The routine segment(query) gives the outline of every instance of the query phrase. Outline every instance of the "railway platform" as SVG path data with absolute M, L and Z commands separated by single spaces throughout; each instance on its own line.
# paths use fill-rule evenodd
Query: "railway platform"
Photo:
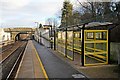
M 93 66 L 85 66 L 87 67 L 80 66 L 80 63 L 79 58 L 76 58 L 75 61 L 72 61 L 66 58 L 58 52 L 51 49 L 45 46 L 41 45 L 35 41 L 33 40 L 29 40 L 26 47 L 24 52 L 23 55 L 22 59 L 16 73 L 15 79 L 32 79 L 36 78 L 45 79 L 51 79 L 58 78 L 58 79 L 68 78 L 72 79 L 77 78 L 86 78 L 84 79 L 93 78 L 105 78 L 110 79 L 110 78 L 114 79 L 118 79 L 119 75 L 118 71 L 115 71 L 119 69 L 117 69 L 117 65 L 110 65 Z M 81 56 L 75 55 L 76 57 L 80 57 Z
M 77 78 L 82 78 L 87 79 L 87 77 L 83 74 L 74 68 L 69 64 L 65 62 L 65 61 L 61 59 L 57 56 L 51 52 L 51 49 L 46 47 L 46 46 L 41 45 L 39 44 L 35 41 L 33 41 L 33 43 L 39 55 L 44 66 L 49 78 L 51 79 L 52 77 L 52 79 L 56 78 L 60 79 L 58 78 L 62 79 L 60 78 L 64 79 L 62 78 L 68 78 L 72 79 Z M 80 76 L 77 76 L 78 75 Z
M 34 45 L 35 45 L 36 49 L 41 56 L 40 56 L 42 61 L 43 61 L 43 65 L 45 65 L 45 68 L 47 72 L 49 77 L 52 78 L 67 78 L 65 77 L 69 78 L 67 77 L 71 78 L 73 76 L 71 75 L 78 74 L 83 75 L 88 78 L 97 79 L 101 78 L 104 79 L 116 80 L 120 78 L 120 73 L 118 67 L 119 69 L 118 65 L 114 64 L 103 65 L 95 66 L 87 66 L 83 67 L 81 64 L 80 60 L 80 56 L 79 54 L 75 54 L 75 58 L 76 57 L 74 61 L 70 60 L 71 59 L 66 58 L 61 54 L 57 51 L 55 51 L 51 49 L 44 46 L 38 44 L 37 42 L 33 41 Z M 79 78 L 81 78 L 80 76 Z M 64 73 L 66 74 L 63 74 Z
M 24 52 L 22 60 L 16 74 L 15 78 L 48 78 L 45 70 L 40 59 L 36 50 L 31 40 L 29 41 L 28 42 L 28 43 Z

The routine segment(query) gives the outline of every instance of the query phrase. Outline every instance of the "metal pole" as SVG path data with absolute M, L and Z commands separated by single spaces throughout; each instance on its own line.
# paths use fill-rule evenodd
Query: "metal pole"
M 37 42 L 39 42 L 39 37 L 38 28 L 38 24 L 40 23 L 36 22 L 34 23 L 37 23 L 37 29 L 36 27 L 37 35 L 37 39 L 38 37 Z
M 67 57 L 67 29 L 66 27 L 65 34 L 65 57 Z
M 68 14 L 67 16 L 68 12 L 66 10 L 66 14 L 65 17 L 66 15 L 65 19 L 66 18 L 65 22 L 66 20 L 65 27 L 66 27 L 65 30 L 65 57 L 67 57 L 67 33 L 68 21 Z
M 56 50 L 56 32 L 54 28 L 54 50 Z
M 12 33 L 10 28 L 8 28 L 10 32 L 10 37 L 12 41 Z
M 51 48 L 52 49 L 53 48 L 53 44 L 52 40 L 53 42 L 52 35 L 52 25 L 50 25 L 51 29 L 50 36 L 51 42 L 50 40 Z
M 81 57 L 82 65 L 83 67 L 85 63 L 84 62 L 84 57 L 85 59 L 84 54 L 84 36 L 85 38 L 84 33 L 85 23 L 82 28 L 81 34 L 82 40 L 81 41 L 82 45 L 81 50 L 82 52 Z
M 40 34 L 40 44 L 42 44 L 41 39 L 41 31 Z
M 109 28 L 108 33 L 108 37 L 107 35 L 108 39 L 108 64 L 110 64 L 110 34 L 111 30 Z
M 73 50 L 73 62 L 74 60 L 74 39 L 75 35 L 74 32 L 74 26 L 73 28 L 73 44 L 72 42 L 73 46 L 72 44 Z
M 52 25 L 51 27 L 51 38 L 52 36 Z

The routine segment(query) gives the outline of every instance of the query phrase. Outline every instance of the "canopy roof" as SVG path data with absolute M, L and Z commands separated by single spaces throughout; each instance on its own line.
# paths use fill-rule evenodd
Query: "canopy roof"
M 84 28 L 85 29 L 94 30 L 92 29 L 101 30 L 102 29 L 107 30 L 115 27 L 117 25 L 110 22 L 90 22 L 92 23 L 87 23 L 79 25 L 75 25 L 71 26 L 58 28 L 58 30 L 65 30 L 67 27 L 67 30 L 80 30 Z

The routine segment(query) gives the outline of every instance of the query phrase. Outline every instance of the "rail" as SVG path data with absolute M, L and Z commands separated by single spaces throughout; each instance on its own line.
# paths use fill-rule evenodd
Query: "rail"
M 25 42 L 20 45 L 8 55 L 6 55 L 8 56 L 4 58 L 0 63 L 0 65 L 3 67 L 1 67 L 3 71 L 1 72 L 3 72 L 2 77 L 2 79 L 6 79 L 6 80 L 11 78 L 15 78 L 13 77 L 15 74 L 16 68 L 18 67 L 20 60 L 22 56 L 24 50 L 26 46 L 27 42 Z M 14 73 L 13 74 L 13 72 L 14 72 Z
M 19 55 L 12 68 L 10 72 L 7 77 L 7 79 L 14 78 L 16 76 L 14 75 L 17 71 L 16 67 L 17 68 L 18 68 L 21 60 L 22 58 L 23 53 L 25 49 L 25 47 L 24 47 L 22 51 L 21 51 Z M 22 45 L 24 46 L 26 46 L 26 44 Z

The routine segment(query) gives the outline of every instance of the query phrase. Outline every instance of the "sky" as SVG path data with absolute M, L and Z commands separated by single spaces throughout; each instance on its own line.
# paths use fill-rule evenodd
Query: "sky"
M 61 9 L 63 5 L 63 1 L 65 0 L 0 0 L 0 28 L 9 27 L 35 27 L 36 25 L 35 21 L 36 22 L 38 22 L 43 24 L 44 26 L 46 19 L 54 17 L 59 17 L 55 14 L 59 14 Z M 77 0 L 70 0 L 70 2 L 74 5 L 72 6 L 76 6 L 74 4 L 78 3 Z M 83 2 L 86 0 L 80 0 L 78 1 L 83 1 Z
M 40 23 L 45 24 L 46 19 L 53 17 L 57 17 L 56 14 L 59 14 L 61 9 L 63 5 L 63 1 L 65 0 L 0 0 L 0 28 L 3 27 L 1 28 L 8 27 L 27 27 L 36 26 L 35 22 L 39 22 Z

